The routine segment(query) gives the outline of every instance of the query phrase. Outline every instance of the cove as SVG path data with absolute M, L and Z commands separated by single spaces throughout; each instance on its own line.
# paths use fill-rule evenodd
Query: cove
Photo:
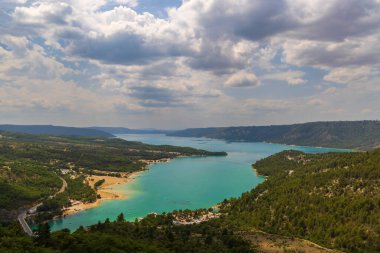
M 115 220 L 118 214 L 123 213 L 127 221 L 133 221 L 137 218 L 143 217 L 152 212 L 159 213 L 182 209 L 190 209 L 207 208 L 231 197 L 238 197 L 243 193 L 250 190 L 264 181 L 264 177 L 257 176 L 250 165 L 256 161 L 281 151 L 290 149 L 302 151 L 308 153 L 337 152 L 348 152 L 344 150 L 327 148 L 303 147 L 264 143 L 230 142 L 204 138 L 169 137 L 164 135 L 118 135 L 117 137 L 132 141 L 140 141 L 145 143 L 158 145 L 165 144 L 191 147 L 213 151 L 226 151 L 229 155 L 225 157 L 200 157 L 178 158 L 166 163 L 149 165 L 149 171 L 142 173 L 132 182 L 114 187 L 130 197 L 124 200 L 104 200 L 99 207 L 91 209 L 54 221 L 50 222 L 51 230 L 55 231 L 66 228 L 73 231 L 81 226 L 87 226 L 95 224 L 106 219 Z

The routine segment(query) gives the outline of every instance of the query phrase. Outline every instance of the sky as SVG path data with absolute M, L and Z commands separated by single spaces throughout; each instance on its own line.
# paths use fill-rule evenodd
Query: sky
M 0 124 L 48 124 L 72 126 L 121 126 L 133 128 L 156 128 L 175 129 L 195 127 L 285 124 L 315 121 L 380 119 L 380 0 L 133 0 L 0 0 Z

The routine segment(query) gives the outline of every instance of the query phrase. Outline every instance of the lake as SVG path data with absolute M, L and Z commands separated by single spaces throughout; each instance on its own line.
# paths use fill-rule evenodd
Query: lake
M 178 158 L 166 163 L 149 165 L 149 171 L 142 173 L 132 182 L 114 187 L 131 197 L 124 200 L 106 200 L 98 207 L 81 212 L 50 223 L 52 231 L 68 228 L 73 231 L 80 226 L 87 226 L 95 224 L 108 218 L 115 220 L 120 213 L 124 214 L 126 220 L 133 221 L 137 218 L 143 217 L 152 212 L 159 213 L 182 209 L 190 209 L 207 208 L 231 197 L 238 197 L 244 192 L 248 191 L 264 181 L 264 177 L 257 176 L 250 165 L 256 161 L 281 151 L 290 149 L 302 151 L 309 153 L 316 153 L 336 151 L 345 151 L 336 149 L 293 146 L 265 143 L 229 142 L 218 140 L 202 138 L 170 137 L 163 135 L 118 135 L 117 137 L 127 140 L 159 145 L 165 144 L 191 147 L 213 151 L 226 151 L 229 155 L 225 157 L 200 157 Z

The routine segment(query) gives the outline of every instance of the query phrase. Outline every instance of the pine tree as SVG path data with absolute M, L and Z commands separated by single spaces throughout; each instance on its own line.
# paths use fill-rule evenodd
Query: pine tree
M 117 218 L 117 223 L 121 223 L 125 222 L 124 214 L 122 213 L 120 213 Z
M 50 225 L 47 223 L 42 223 L 44 224 L 40 224 L 38 228 L 38 235 L 37 240 L 38 244 L 43 245 L 47 245 L 50 239 Z

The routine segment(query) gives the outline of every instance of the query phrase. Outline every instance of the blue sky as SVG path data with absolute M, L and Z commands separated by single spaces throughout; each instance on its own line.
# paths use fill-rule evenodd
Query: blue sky
M 283 124 L 325 120 L 355 120 L 380 118 L 380 41 L 380 0 L 374 0 L 297 0 L 188 0 L 184 1 L 166 0 L 161 1 L 149 0 L 2 0 L 0 4 L 0 123 L 29 124 L 48 124 L 82 126 L 123 126 L 137 128 L 177 128 L 214 126 Z

